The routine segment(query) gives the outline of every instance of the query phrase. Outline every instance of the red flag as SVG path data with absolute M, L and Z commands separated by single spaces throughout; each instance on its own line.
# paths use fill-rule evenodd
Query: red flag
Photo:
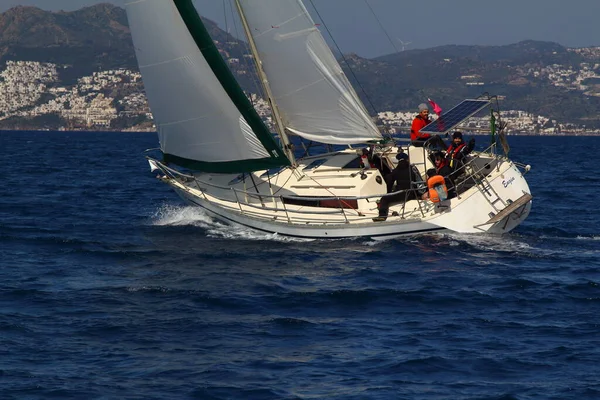
M 428 101 L 432 107 L 434 112 L 439 116 L 440 116 L 442 112 L 442 108 L 436 103 L 432 100 L 428 98 Z

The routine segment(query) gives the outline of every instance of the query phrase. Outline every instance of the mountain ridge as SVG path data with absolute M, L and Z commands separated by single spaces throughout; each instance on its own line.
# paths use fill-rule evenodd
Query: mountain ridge
M 370 59 L 353 54 L 344 54 L 342 66 L 371 112 L 386 110 L 411 110 L 428 97 L 447 107 L 465 98 L 475 97 L 485 92 L 504 96 L 504 109 L 520 109 L 562 120 L 573 120 L 600 127 L 600 77 L 600 48 L 569 49 L 556 43 L 530 40 L 503 46 L 444 45 L 428 49 L 407 50 Z M 0 65 L 9 60 L 34 61 L 69 66 L 59 70 L 59 79 L 64 84 L 72 84 L 82 77 L 98 71 L 124 68 L 134 71 L 138 70 L 124 8 L 107 3 L 101 3 L 74 11 L 51 12 L 28 6 L 17 6 L 0 14 Z M 220 29 L 215 22 L 203 18 L 206 27 L 227 60 L 241 59 L 248 53 L 246 44 Z M 258 86 L 252 77 L 251 67 L 239 67 L 234 72 L 245 90 L 256 92 Z

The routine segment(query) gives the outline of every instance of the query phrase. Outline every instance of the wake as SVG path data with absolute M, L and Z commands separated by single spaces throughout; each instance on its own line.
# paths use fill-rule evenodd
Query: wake
M 280 242 L 306 242 L 313 241 L 313 239 L 296 238 L 283 236 L 273 233 L 266 233 L 236 224 L 226 224 L 208 215 L 205 211 L 200 208 L 191 206 L 180 206 L 165 204 L 156 211 L 152 217 L 152 225 L 157 226 L 190 226 L 200 228 L 206 231 L 207 237 L 214 237 L 237 240 L 241 239 L 246 240 L 264 240 Z

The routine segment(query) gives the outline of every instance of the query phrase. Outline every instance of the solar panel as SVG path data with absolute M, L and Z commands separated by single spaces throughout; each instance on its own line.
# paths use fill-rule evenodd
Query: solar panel
M 443 134 L 449 131 L 470 117 L 490 104 L 490 100 L 472 100 L 468 99 L 463 101 L 448 111 L 443 113 L 438 119 L 430 123 L 419 131 L 422 133 L 437 134 Z

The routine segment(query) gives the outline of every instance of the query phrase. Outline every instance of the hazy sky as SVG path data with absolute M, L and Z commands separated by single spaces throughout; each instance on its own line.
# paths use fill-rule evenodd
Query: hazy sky
M 446 44 L 485 45 L 505 45 L 528 39 L 553 41 L 569 47 L 600 46 L 600 0 L 431 0 L 427 1 L 405 0 L 303 0 L 314 19 L 319 20 L 310 3 L 314 4 L 343 52 L 355 52 L 362 56 L 369 57 L 396 52 L 369 8 L 371 8 L 399 50 L 403 47 L 400 41 L 409 42 L 407 49 L 432 47 Z M 101 2 L 97 0 L 0 0 L 0 13 L 16 5 L 34 5 L 46 10 L 61 10 L 69 11 Z M 200 14 L 218 22 L 224 28 L 223 2 L 229 11 L 229 0 L 193 0 Z M 126 0 L 109 0 L 114 4 L 123 6 Z M 235 34 L 229 12 L 228 19 L 231 32 Z

